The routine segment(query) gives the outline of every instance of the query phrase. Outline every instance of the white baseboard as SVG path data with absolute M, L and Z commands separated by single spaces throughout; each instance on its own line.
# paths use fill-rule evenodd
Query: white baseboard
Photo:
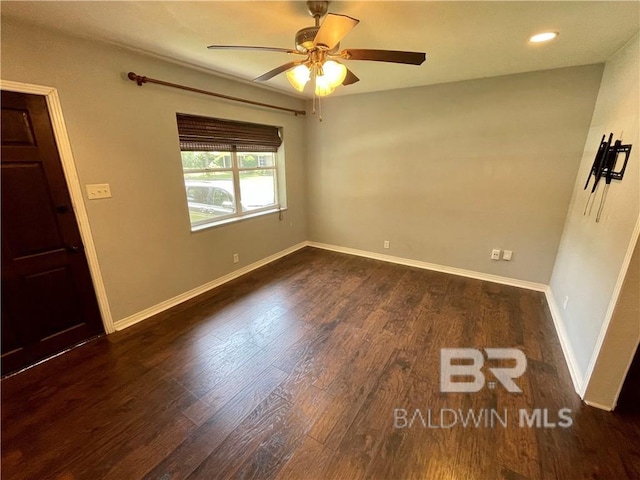
M 309 246 L 388 262 L 472 278 L 537 291 L 544 292 L 560 342 L 564 357 L 569 370 L 575 391 L 583 399 L 584 381 L 576 361 L 564 324 L 551 289 L 548 285 L 473 271 L 451 267 L 377 253 L 315 242 L 307 242 Z M 608 409 L 603 406 L 594 404 L 597 408 Z
M 115 329 L 119 331 L 124 329 L 195 297 L 221 285 L 257 269 L 307 246 L 307 242 L 302 242 L 293 246 L 225 275 L 205 284 L 188 291 L 127 317 L 115 322 Z
M 543 292 L 547 290 L 547 285 L 543 284 L 505 277 L 479 272 L 441 265 L 415 260 L 344 247 L 316 242 L 311 241 L 306 243 L 312 247 L 369 258 L 397 264 L 403 265 L 450 274 L 476 279 L 512 286 Z
M 570 374 L 575 390 L 582 399 L 584 396 L 584 379 L 578 366 L 572 346 L 565 329 L 565 324 L 550 286 L 545 289 L 545 294 L 549 308 L 554 324 Z
M 582 399 L 583 393 L 583 379 L 577 366 L 571 345 L 566 334 L 563 321 L 552 293 L 548 285 L 473 271 L 409 259 L 317 242 L 307 241 L 295 245 L 198 287 L 125 318 L 115 322 L 115 328 L 119 331 L 164 311 L 263 266 L 303 248 L 307 246 L 408 266 L 471 278 L 537 291 L 544 292 L 545 294 L 566 362 L 576 391 Z M 606 410 L 612 409 L 587 401 L 589 405 Z

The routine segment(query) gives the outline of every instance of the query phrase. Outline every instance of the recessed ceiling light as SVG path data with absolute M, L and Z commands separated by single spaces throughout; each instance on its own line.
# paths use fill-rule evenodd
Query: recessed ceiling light
M 540 43 L 549 41 L 555 39 L 559 34 L 556 32 L 543 32 L 545 33 L 541 33 L 534 35 L 530 38 L 530 42 L 535 43 Z

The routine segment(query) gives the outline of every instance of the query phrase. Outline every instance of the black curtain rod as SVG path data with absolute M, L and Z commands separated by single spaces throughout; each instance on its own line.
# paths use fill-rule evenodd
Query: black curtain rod
M 131 81 L 135 81 L 140 86 L 146 83 L 153 83 L 166 86 L 188 91 L 212 96 L 228 100 L 238 102 L 284 111 L 294 113 L 296 116 L 301 115 L 306 115 L 306 110 L 297 110 L 259 102 L 221 94 L 182 85 L 168 82 L 144 76 L 137 75 L 133 72 L 129 72 L 128 77 Z

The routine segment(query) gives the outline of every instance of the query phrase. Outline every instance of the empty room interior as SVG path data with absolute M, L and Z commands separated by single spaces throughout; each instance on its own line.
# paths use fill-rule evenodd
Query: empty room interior
M 407 479 L 452 480 L 640 479 L 640 3 L 636 1 L 251 1 L 1 1 L 2 171 L 2 307 L 1 454 L 3 479 L 117 480 L 222 479 Z

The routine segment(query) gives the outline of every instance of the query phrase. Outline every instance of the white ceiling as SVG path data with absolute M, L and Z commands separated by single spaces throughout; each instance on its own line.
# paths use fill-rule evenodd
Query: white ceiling
M 358 18 L 361 22 L 341 43 L 341 47 L 421 51 L 427 52 L 427 61 L 420 67 L 361 61 L 348 61 L 348 67 L 362 80 L 356 84 L 336 89 L 335 95 L 361 93 L 570 66 L 603 62 L 630 39 L 640 28 L 640 2 L 634 1 L 508 1 L 439 2 L 423 1 L 388 2 L 378 1 L 333 1 L 328 11 Z M 295 31 L 314 24 L 303 1 L 230 1 L 166 2 L 134 1 L 76 2 L 72 1 L 20 2 L 2 1 L 0 5 L 2 16 L 15 18 L 89 38 L 103 40 L 248 81 L 292 59 L 286 53 L 206 50 L 208 44 L 260 45 L 293 48 Z M 534 45 L 527 43 L 532 34 L 549 30 L 561 32 L 558 39 L 548 44 Z M 267 82 L 268 86 L 295 94 L 283 74 Z M 151 76 L 153 72 L 139 72 Z

